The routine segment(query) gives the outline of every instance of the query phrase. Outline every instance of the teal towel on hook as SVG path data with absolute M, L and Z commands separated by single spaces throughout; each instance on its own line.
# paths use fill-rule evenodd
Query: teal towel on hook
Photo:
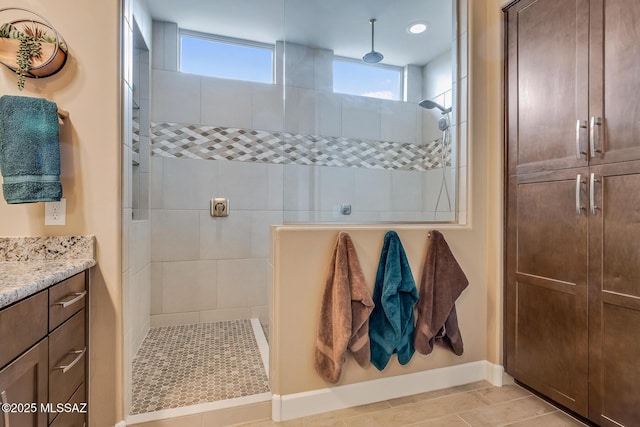
M 385 236 L 375 282 L 373 298 L 374 308 L 369 319 L 370 348 L 372 364 L 379 370 L 384 370 L 392 354 L 397 352 L 397 357 L 400 364 L 404 365 L 408 363 L 414 354 L 414 333 L 415 329 L 414 312 L 414 306 L 418 300 L 418 293 L 415 281 L 405 252 L 399 237 L 395 231 L 388 231 Z
M 5 95 L 0 98 L 0 168 L 3 178 L 3 196 L 9 204 L 58 201 L 62 198 L 62 186 L 60 180 L 60 150 L 58 117 L 56 104 L 45 99 L 39 98 Z

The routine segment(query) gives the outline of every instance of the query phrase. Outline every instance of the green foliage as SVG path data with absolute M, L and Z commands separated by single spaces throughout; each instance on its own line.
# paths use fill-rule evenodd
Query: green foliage
M 24 25 L 22 31 L 10 23 L 5 23 L 0 26 L 0 38 L 7 38 L 19 40 L 19 47 L 17 53 L 17 66 L 16 73 L 18 76 L 18 89 L 23 90 L 25 83 L 25 79 L 31 67 L 33 59 L 40 59 L 42 52 L 42 48 L 41 43 L 58 43 L 59 48 L 66 52 L 67 48 L 63 42 L 59 42 L 55 37 L 51 36 L 40 26 L 35 23 L 32 25 Z
M 25 78 L 31 66 L 32 59 L 40 58 L 41 54 L 41 41 L 23 33 L 19 38 L 19 48 L 17 54 L 17 61 L 18 67 L 16 71 L 18 78 L 18 89 L 23 90 L 25 83 Z
M 21 33 L 15 26 L 9 23 L 5 23 L 0 26 L 0 37 L 5 38 L 18 39 Z

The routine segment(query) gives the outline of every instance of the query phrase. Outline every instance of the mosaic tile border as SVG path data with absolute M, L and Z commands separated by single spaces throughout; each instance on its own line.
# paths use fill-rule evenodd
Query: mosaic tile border
M 224 159 L 237 161 L 270 163 L 369 168 L 376 169 L 409 170 L 423 171 L 442 167 L 441 154 L 442 144 L 435 140 L 423 145 L 364 139 L 319 136 L 212 126 L 169 123 L 152 123 L 152 155 L 193 159 L 220 160 Z M 450 165 L 450 149 L 445 155 L 445 164 Z

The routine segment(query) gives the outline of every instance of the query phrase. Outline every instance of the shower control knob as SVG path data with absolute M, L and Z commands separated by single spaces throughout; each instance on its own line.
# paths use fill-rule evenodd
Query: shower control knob
M 229 199 L 225 198 L 213 198 L 210 203 L 210 215 L 213 217 L 225 217 L 229 215 Z

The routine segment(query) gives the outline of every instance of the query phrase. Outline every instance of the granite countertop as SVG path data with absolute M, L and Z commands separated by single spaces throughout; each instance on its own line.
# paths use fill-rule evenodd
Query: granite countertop
M 0 309 L 70 277 L 96 264 L 94 251 L 95 241 L 95 236 L 57 236 L 53 237 L 0 238 Z

